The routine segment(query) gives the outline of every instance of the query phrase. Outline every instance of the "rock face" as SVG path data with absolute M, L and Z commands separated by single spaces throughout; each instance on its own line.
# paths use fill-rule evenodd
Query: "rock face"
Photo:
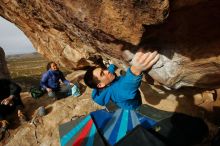
M 9 71 L 7 67 L 7 63 L 5 59 L 5 53 L 2 47 L 0 47 L 0 78 L 10 78 L 10 74 Z
M 161 55 L 160 60 L 151 70 L 149 74 L 153 79 L 171 88 L 178 88 L 182 86 L 193 86 L 215 88 L 220 86 L 220 63 L 219 34 L 220 12 L 219 8 L 220 4 L 218 0 L 209 1 L 205 0 L 177 0 L 169 2 L 168 0 L 86 0 L 82 1 L 78 0 L 40 0 L 36 1 L 30 0 L 2 0 L 0 3 L 0 15 L 11 22 L 18 26 L 26 35 L 30 39 L 37 51 L 49 59 L 57 62 L 66 67 L 73 69 L 81 69 L 90 66 L 96 55 L 101 55 L 104 59 L 109 58 L 117 61 L 117 65 L 121 66 L 126 63 L 130 56 L 121 56 L 124 51 L 135 53 L 139 46 L 145 46 L 146 50 L 151 49 L 159 51 Z
M 220 83 L 220 48 L 219 50 L 220 42 L 220 31 L 219 27 L 220 21 L 220 11 L 219 9 L 220 5 L 220 1 L 213 1 L 213 3 L 206 2 L 198 4 L 192 7 L 184 8 L 171 12 L 169 17 L 165 23 L 161 25 L 155 26 L 146 26 L 146 31 L 143 37 L 143 42 L 147 44 L 147 46 L 159 49 L 161 54 L 160 62 L 154 66 L 154 70 L 151 70 L 150 74 L 153 78 L 170 87 L 177 88 L 184 86 L 195 86 L 209 88 L 215 88 L 219 87 Z

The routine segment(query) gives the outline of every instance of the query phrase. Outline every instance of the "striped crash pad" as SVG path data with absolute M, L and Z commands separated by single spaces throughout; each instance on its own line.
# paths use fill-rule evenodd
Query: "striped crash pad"
M 61 125 L 59 128 L 60 134 L 60 140 L 61 146 L 77 145 L 78 146 L 91 146 L 96 145 L 101 146 L 106 144 L 107 143 L 110 145 L 114 145 L 121 139 L 126 136 L 128 132 L 132 131 L 136 126 L 140 125 L 147 129 L 152 127 L 156 125 L 157 122 L 151 119 L 140 114 L 133 110 L 126 110 L 118 109 L 114 112 L 108 112 L 104 110 L 98 110 L 94 112 L 91 112 L 90 115 L 89 115 L 84 118 L 78 119 L 75 121 L 71 121 Z

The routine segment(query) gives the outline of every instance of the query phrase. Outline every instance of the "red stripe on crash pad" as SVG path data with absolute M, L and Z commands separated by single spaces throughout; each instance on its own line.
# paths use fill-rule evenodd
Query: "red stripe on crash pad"
M 73 146 L 81 146 L 82 142 L 85 140 L 86 136 L 90 130 L 92 126 L 93 123 L 92 119 L 90 119 L 79 135 L 72 145 Z

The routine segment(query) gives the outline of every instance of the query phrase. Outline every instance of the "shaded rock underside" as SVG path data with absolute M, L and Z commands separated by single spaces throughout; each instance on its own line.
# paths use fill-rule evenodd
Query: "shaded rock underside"
M 14 24 L 23 31 L 33 44 L 37 51 L 44 55 L 45 57 L 71 69 L 83 69 L 92 64 L 97 59 L 97 55 L 101 55 L 105 59 L 111 59 L 115 61 L 118 66 L 122 67 L 132 55 L 122 55 L 125 50 L 134 54 L 139 46 L 144 46 L 145 49 L 158 50 L 161 55 L 159 62 L 152 68 L 149 74 L 152 78 L 160 83 L 172 88 L 179 88 L 183 86 L 193 86 L 209 88 L 215 88 L 219 87 L 220 81 L 219 32 L 220 16 L 220 2 L 217 0 L 210 1 L 204 0 L 185 0 L 187 1 L 175 0 L 171 1 L 165 0 L 104 0 L 95 1 L 93 0 L 76 1 L 66 0 L 40 0 L 36 1 L 28 0 L 2 0 L 0 3 L 0 15 Z

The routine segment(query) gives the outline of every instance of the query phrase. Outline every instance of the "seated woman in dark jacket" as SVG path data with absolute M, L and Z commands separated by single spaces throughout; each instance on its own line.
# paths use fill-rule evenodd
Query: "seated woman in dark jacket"
M 56 99 L 58 98 L 58 95 L 64 96 L 68 96 L 68 92 L 69 93 L 71 89 L 70 85 L 71 83 L 67 80 L 65 78 L 63 74 L 59 69 L 56 63 L 54 62 L 49 62 L 47 65 L 47 72 L 45 72 L 42 76 L 40 84 L 41 85 L 41 89 L 46 90 L 48 92 L 48 96 L 53 98 Z M 62 87 L 61 84 L 63 81 L 64 85 Z
M 8 79 L 0 79 L 0 128 L 1 126 L 0 135 L 0 140 L 2 137 L 2 131 L 6 130 L 8 123 L 5 119 L 5 118 L 17 109 L 18 111 L 18 116 L 22 123 L 26 119 L 21 110 L 24 106 L 21 100 L 20 94 L 21 90 L 21 87 L 15 83 Z

